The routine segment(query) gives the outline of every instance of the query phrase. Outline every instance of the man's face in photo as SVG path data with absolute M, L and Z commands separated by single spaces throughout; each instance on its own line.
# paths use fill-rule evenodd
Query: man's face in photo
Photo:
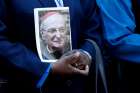
M 49 49 L 57 51 L 62 50 L 63 50 L 66 42 L 66 31 L 65 22 L 62 15 L 61 15 L 57 13 L 55 14 L 54 14 L 50 16 L 42 22 L 46 25 L 43 27 L 42 36 L 42 38 L 45 43 L 47 44 Z

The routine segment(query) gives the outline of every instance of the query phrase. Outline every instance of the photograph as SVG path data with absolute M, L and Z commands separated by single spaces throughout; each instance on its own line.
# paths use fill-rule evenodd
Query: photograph
M 39 57 L 42 62 L 55 62 L 65 53 L 71 50 L 72 50 L 71 35 L 70 21 L 70 17 L 69 8 L 67 7 L 61 7 L 57 8 L 53 7 L 51 8 L 36 8 L 34 9 L 35 27 L 35 32 L 36 42 L 37 50 Z

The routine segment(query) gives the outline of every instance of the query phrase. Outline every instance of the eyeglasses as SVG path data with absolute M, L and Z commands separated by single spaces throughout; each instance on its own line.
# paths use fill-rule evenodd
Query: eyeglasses
M 43 33 L 44 31 L 50 33 L 54 33 L 58 31 L 58 32 L 63 33 L 65 32 L 65 28 L 63 27 L 59 27 L 61 28 L 51 28 L 47 30 L 43 29 Z

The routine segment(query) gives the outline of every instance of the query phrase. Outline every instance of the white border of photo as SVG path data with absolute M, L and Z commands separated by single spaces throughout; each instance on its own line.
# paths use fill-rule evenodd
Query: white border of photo
M 54 60 L 53 60 L 47 59 L 49 60 L 43 59 L 40 43 L 40 37 L 39 28 L 40 30 L 39 25 L 39 11 L 48 11 L 53 10 L 51 11 L 56 10 L 67 10 L 69 13 L 69 7 L 49 7 L 47 8 L 36 8 L 34 9 L 34 13 L 35 27 L 35 31 L 36 45 L 38 54 L 41 61 L 42 62 L 46 62 L 50 63 L 57 62 L 58 59 Z M 71 33 L 70 20 L 69 18 L 69 25 L 70 29 L 69 27 L 70 33 L 70 50 L 72 50 L 72 44 Z M 70 14 L 69 15 L 70 17 Z

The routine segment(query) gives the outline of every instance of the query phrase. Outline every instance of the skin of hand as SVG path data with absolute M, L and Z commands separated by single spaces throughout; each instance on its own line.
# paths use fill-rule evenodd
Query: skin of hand
M 78 50 L 75 51 L 80 53 L 80 59 L 78 63 L 76 63 L 77 67 L 77 68 L 85 70 L 83 69 L 86 69 L 86 66 L 89 66 L 90 68 L 91 61 L 87 54 L 85 54 L 85 53 Z
M 80 63 L 81 57 L 81 53 L 79 52 L 70 51 L 73 53 L 64 54 L 57 62 L 53 63 L 52 64 L 52 72 L 58 74 L 65 75 L 80 74 L 84 75 L 88 75 L 89 69 L 89 65 L 85 64 L 87 65 L 84 64 L 84 69 L 79 69 L 79 68 L 74 66 L 73 64 L 77 63 L 81 65 Z
M 84 70 L 86 67 L 86 65 L 90 66 L 91 62 L 91 61 L 88 55 L 81 50 L 74 49 L 74 50 L 68 52 L 63 55 L 62 57 L 65 56 L 71 55 L 75 53 L 79 53 L 79 60 L 78 60 L 74 63 L 72 64 L 73 66 L 82 70 Z

